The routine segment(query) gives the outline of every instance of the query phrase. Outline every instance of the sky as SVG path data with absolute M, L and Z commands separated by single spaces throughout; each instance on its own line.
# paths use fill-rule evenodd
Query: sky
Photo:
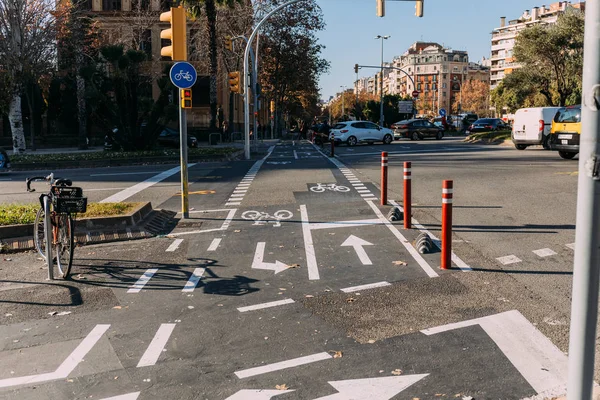
M 525 10 L 557 2 L 553 0 L 424 0 L 424 16 L 420 18 L 414 15 L 415 8 L 414 1 L 386 1 L 385 18 L 376 17 L 376 0 L 316 0 L 323 12 L 326 25 L 325 30 L 318 33 L 320 43 L 326 47 L 321 54 L 331 63 L 330 71 L 320 77 L 321 98 L 326 100 L 342 90 L 340 86 L 344 85 L 352 89 L 356 78 L 353 64 L 366 65 L 381 65 L 381 40 L 373 39 L 378 35 L 392 35 L 384 43 L 384 61 L 391 61 L 393 57 L 403 54 L 414 41 L 427 41 L 436 42 L 453 49 L 468 51 L 470 61 L 478 62 L 483 57 L 490 58 L 491 36 L 492 30 L 500 26 L 500 17 L 507 16 L 507 21 L 520 17 Z M 375 75 L 376 70 L 360 69 L 358 77 Z M 579 0 L 571 0 L 573 4 Z

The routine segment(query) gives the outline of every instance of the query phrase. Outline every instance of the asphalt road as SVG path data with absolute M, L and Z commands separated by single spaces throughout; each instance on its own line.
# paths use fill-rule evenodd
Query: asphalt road
M 43 264 L 33 252 L 4 257 L 0 271 L 0 399 L 116 398 L 124 399 L 388 399 L 439 398 L 518 399 L 541 394 L 561 394 L 565 382 L 572 253 L 566 245 L 574 242 L 576 162 L 562 160 L 555 153 L 534 149 L 518 151 L 509 147 L 466 144 L 454 139 L 337 148 L 333 160 L 308 143 L 286 142 L 273 147 L 265 159 L 191 166 L 191 219 L 181 222 L 167 237 L 77 248 L 73 281 L 46 282 Z M 380 151 L 390 152 L 390 199 L 401 200 L 402 161 L 412 161 L 414 219 L 439 237 L 442 179 L 454 179 L 454 250 L 458 259 L 451 271 L 441 271 L 439 251 L 421 256 L 412 245 L 420 230 L 403 230 L 401 221 L 392 223 L 385 219 L 390 206 L 379 206 Z M 176 166 L 67 171 L 97 202 L 113 196 L 129 201 L 151 200 L 155 207 L 179 210 L 177 171 L 159 181 L 155 177 Z M 15 175 L 0 195 L 0 202 L 23 201 L 23 176 Z M 149 179 L 155 183 L 135 193 L 129 188 Z M 540 256 L 532 251 L 548 248 L 557 253 Z M 498 257 L 515 256 L 521 261 L 508 264 Z M 67 316 L 48 313 L 67 311 Z

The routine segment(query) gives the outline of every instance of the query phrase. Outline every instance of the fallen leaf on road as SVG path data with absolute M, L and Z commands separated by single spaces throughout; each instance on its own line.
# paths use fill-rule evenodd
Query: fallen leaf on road
M 475 399 L 471 396 L 465 396 L 461 399 L 464 400 L 472 400 Z
M 313 295 L 305 295 L 306 298 L 312 298 L 315 296 Z
M 59 312 L 59 313 L 55 315 L 60 316 L 68 315 L 72 313 L 71 311 L 64 311 L 63 312 Z
M 117 380 L 118 378 L 118 376 L 116 376 L 115 375 L 114 380 Z
M 223 307 L 223 304 L 217 304 L 218 307 Z
M 57 312 L 55 311 L 51 312 L 49 312 L 48 315 L 53 316 L 57 314 Z
M 349 298 L 345 300 L 347 301 L 345 302 L 349 303 L 354 302 L 356 299 L 352 297 Z
M 392 373 L 392 375 L 400 375 L 404 372 L 400 369 L 396 369 L 390 373 Z
M 301 266 L 298 264 L 293 264 L 288 266 L 290 268 L 298 268 Z
M 6 312 L 5 317 L 10 317 L 14 314 L 8 313 L 7 313 Z
M 79 280 L 83 280 L 87 279 L 86 277 L 81 274 L 78 274 L 75 278 Z
M 399 260 L 397 261 L 393 261 L 393 264 L 396 265 L 403 266 L 407 265 L 407 263 L 403 261 Z
M 370 344 L 376 343 L 375 342 L 375 340 L 372 339 L 367 342 Z
M 285 384 L 281 384 L 283 385 L 276 385 L 276 389 L 279 390 L 288 390 L 288 386 Z
M 284 246 L 282 245 L 280 245 L 279 248 L 284 248 Z
M 279 290 L 284 291 L 288 289 L 285 288 L 279 288 Z
M 343 356 L 343 355 L 342 351 L 329 351 L 333 356 L 333 358 L 342 358 Z
M 234 230 L 235 233 L 237 233 L 241 232 L 241 230 Z
M 10 258 L 4 258 L 4 261 L 12 261 L 12 259 Z
M 119 306 L 114 306 L 113 309 L 122 309 L 122 306 L 118 305 Z
M 194 309 L 194 306 L 188 306 L 188 309 Z
M 66 379 L 68 380 L 66 381 L 71 383 L 75 381 L 72 379 Z
M 420 398 L 416 398 L 416 397 L 411 400 L 420 400 Z
M 447 394 L 442 394 L 438 393 L 434 395 L 437 397 L 445 397 L 446 395 Z

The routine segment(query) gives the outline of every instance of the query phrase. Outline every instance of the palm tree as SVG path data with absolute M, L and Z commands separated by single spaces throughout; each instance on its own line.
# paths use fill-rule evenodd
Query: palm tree
M 189 13 L 193 18 L 198 17 L 201 13 L 203 4 L 207 19 L 206 29 L 209 40 L 209 49 L 210 61 L 209 65 L 210 85 L 210 108 L 211 112 L 210 125 L 209 129 L 213 131 L 217 128 L 216 124 L 217 118 L 217 86 L 218 64 L 217 33 L 216 21 L 217 19 L 217 7 L 234 7 L 235 3 L 242 3 L 244 0 L 183 0 Z

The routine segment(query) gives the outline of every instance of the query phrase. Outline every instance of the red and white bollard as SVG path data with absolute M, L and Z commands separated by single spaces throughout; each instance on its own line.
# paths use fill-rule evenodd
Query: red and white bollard
M 333 157 L 334 157 L 334 144 L 335 140 L 334 133 L 331 133 L 330 140 L 331 145 L 330 156 Z
M 382 152 L 381 155 L 381 205 L 387 205 L 387 192 L 388 170 L 388 152 Z
M 411 178 L 412 180 L 411 171 L 411 162 L 404 162 L 404 196 L 403 200 L 404 216 L 404 229 L 411 229 Z
M 441 238 L 442 242 L 441 263 L 441 269 L 451 269 L 452 239 L 452 214 L 453 192 L 453 180 L 443 180 L 442 203 L 442 231 Z

